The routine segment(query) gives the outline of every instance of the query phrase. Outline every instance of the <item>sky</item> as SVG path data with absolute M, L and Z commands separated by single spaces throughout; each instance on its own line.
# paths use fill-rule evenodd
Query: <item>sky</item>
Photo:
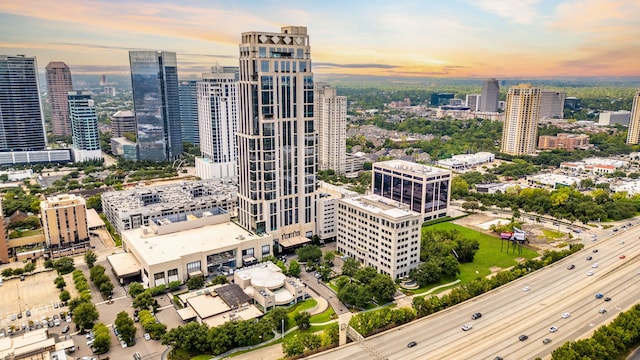
M 566 76 L 640 76 L 640 0 L 371 0 L 308 0 L 304 1 L 238 0 L 164 0 L 150 1 L 100 0 L 39 0 L 17 1 L 0 1 L 0 54 L 36 56 L 41 70 L 51 61 L 64 61 L 74 73 L 129 73 L 128 51 L 135 49 L 175 51 L 180 75 L 197 74 L 208 71 L 212 65 L 237 66 L 241 32 L 253 31 L 279 32 L 282 26 L 296 25 L 308 27 L 314 73 L 320 75 L 367 75 L 397 77 L 543 77 Z

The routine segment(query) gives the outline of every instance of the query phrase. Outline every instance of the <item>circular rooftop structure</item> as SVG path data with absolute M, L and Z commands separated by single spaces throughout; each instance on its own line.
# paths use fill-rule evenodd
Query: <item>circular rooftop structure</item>
M 285 275 L 280 272 L 273 271 L 267 267 L 263 268 L 257 269 L 251 272 L 251 283 L 253 287 L 258 289 L 263 288 L 272 289 L 276 289 L 282 286 L 285 280 Z

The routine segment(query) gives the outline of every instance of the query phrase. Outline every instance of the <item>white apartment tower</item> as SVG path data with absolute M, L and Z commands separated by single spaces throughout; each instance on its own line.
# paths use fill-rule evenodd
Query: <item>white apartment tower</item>
M 521 84 L 518 86 L 510 88 L 507 95 L 501 147 L 501 152 L 511 155 L 517 156 L 534 154 L 536 149 L 536 143 L 537 137 L 541 95 L 541 89 L 537 87 L 533 87 L 529 84 Z
M 308 242 L 314 233 L 317 160 L 317 137 L 314 126 L 314 85 L 307 28 L 302 26 L 285 26 L 278 32 L 243 32 L 240 47 L 238 143 L 239 185 L 239 221 L 242 226 L 255 233 L 270 233 L 281 247 L 286 248 Z
M 203 179 L 209 179 L 227 177 L 235 177 L 237 173 L 237 154 L 236 137 L 238 116 L 237 109 L 237 84 L 234 73 L 225 73 L 221 67 L 213 67 L 211 73 L 202 73 L 202 80 L 196 83 L 197 93 L 199 136 L 199 140 L 202 157 L 196 158 L 196 175 Z
M 337 96 L 336 89 L 327 84 L 320 83 L 316 83 L 315 88 L 315 104 L 314 109 L 316 125 L 318 130 L 318 164 L 320 170 L 326 170 L 331 169 L 340 174 L 345 174 L 346 150 L 346 126 L 347 100 L 346 96 Z
M 628 136 L 627 140 L 627 144 L 636 144 L 640 143 L 640 89 L 635 94 L 631 111 L 629 126 Z

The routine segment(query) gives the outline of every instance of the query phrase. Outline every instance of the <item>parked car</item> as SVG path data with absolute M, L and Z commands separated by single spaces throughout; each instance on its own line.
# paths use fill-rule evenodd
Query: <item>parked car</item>
M 71 328 L 67 325 L 63 328 L 62 332 L 63 334 L 68 332 L 70 329 Z
M 144 339 L 148 341 L 151 340 L 150 334 L 149 333 L 145 333 L 144 335 Z

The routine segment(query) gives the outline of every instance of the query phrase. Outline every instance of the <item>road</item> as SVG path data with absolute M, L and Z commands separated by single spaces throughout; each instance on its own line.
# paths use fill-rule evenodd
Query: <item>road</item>
M 553 350 L 567 341 L 589 336 L 594 329 L 606 323 L 640 300 L 640 224 L 607 239 L 592 242 L 583 250 L 557 263 L 490 292 L 438 313 L 367 339 L 361 343 L 354 343 L 310 357 L 314 359 L 482 359 L 494 359 L 497 355 L 507 359 L 533 359 L 537 357 L 548 357 Z M 612 299 L 609 303 L 595 297 L 597 291 Z M 467 332 L 460 330 L 464 323 L 471 323 L 475 326 Z M 471 321 L 471 313 L 482 312 L 482 318 Z M 409 341 L 417 341 L 417 346 L 410 348 L 406 347 Z M 556 326 L 559 330 L 553 334 L 548 331 L 550 326 Z M 528 335 L 528 340 L 519 341 L 518 337 L 523 334 Z M 560 318 L 565 311 L 572 315 L 567 319 Z M 548 345 L 541 342 L 546 338 L 553 340 Z M 568 270 L 568 264 L 574 264 L 576 269 Z M 600 308 L 606 308 L 606 314 L 599 314 Z M 590 269 L 595 273 L 591 276 L 585 275 Z M 530 291 L 522 291 L 525 286 L 531 287 Z M 596 261 L 599 267 L 591 268 Z M 589 256 L 593 257 L 592 261 L 585 260 Z M 618 258 L 624 253 L 625 259 Z

